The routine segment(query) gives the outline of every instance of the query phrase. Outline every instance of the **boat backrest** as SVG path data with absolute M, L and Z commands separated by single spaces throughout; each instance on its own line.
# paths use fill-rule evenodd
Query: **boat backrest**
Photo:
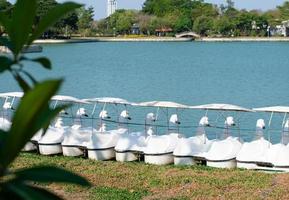
M 224 139 L 230 136 L 231 134 L 230 128 L 233 126 L 235 126 L 234 118 L 232 116 L 228 116 L 230 117 L 227 117 L 224 124 L 225 124 L 225 127 L 223 135 L 223 139 Z
M 170 118 L 169 122 L 174 125 L 179 124 L 180 124 L 180 122 L 178 118 L 178 115 L 176 114 L 172 114 L 170 117 Z
M 62 118 L 58 117 L 56 120 L 55 125 L 53 125 L 57 128 L 63 128 L 63 122 Z
M 102 110 L 99 114 L 99 118 L 102 119 L 110 119 L 110 117 L 107 110 Z
M 209 120 L 207 116 L 204 116 L 204 118 L 203 116 L 199 122 L 199 126 L 203 126 L 203 127 L 211 125 L 209 124 Z
M 283 128 L 282 135 L 282 139 L 281 143 L 284 143 L 282 144 L 287 145 L 289 142 L 289 118 L 288 118 L 285 123 Z
M 258 119 L 256 123 L 256 129 L 255 136 L 255 140 L 259 139 L 263 137 L 264 137 L 264 135 L 263 131 L 265 128 L 265 121 L 262 119 Z

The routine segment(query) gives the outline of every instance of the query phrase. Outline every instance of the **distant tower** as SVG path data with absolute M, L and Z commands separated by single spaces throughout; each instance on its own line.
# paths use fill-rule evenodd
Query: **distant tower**
M 108 17 L 114 13 L 116 11 L 117 7 L 117 1 L 115 0 L 107 0 L 107 17 Z

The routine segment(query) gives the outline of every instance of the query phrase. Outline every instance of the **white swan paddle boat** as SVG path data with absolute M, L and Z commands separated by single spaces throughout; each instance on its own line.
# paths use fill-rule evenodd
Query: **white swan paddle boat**
M 286 118 L 289 112 L 289 107 L 287 106 L 274 106 L 272 107 L 256 108 L 252 110 L 254 110 L 258 112 L 267 112 L 271 113 L 270 119 L 268 124 L 269 128 L 270 128 L 273 116 L 275 113 L 284 114 L 282 125 L 282 133 L 281 140 L 280 142 L 276 144 L 272 144 L 268 145 L 267 149 L 266 154 L 263 158 L 257 161 L 260 161 L 256 164 L 259 166 L 255 169 L 261 170 L 276 171 L 280 171 L 289 172 L 289 146 L 288 142 L 289 134 L 289 121 L 288 117 L 286 120 Z M 271 138 L 270 129 L 269 130 L 269 135 L 268 137 L 270 142 Z
M 208 152 L 204 153 L 204 158 L 205 156 L 207 166 L 221 168 L 232 168 L 236 167 L 236 157 L 242 146 L 242 142 L 239 137 L 235 137 L 231 136 L 231 130 L 232 126 L 235 126 L 234 118 L 232 116 L 228 116 L 225 121 L 224 134 L 222 139 L 214 141 L 211 146 Z M 224 116 L 224 112 L 252 112 L 252 110 L 235 105 L 227 104 L 207 104 L 205 105 L 195 106 L 191 106 L 191 108 L 196 109 L 210 110 L 217 111 L 221 111 L 220 116 Z
M 118 141 L 122 134 L 125 134 L 128 130 L 128 129 L 122 126 L 120 126 L 116 129 L 112 130 L 106 130 L 106 126 L 103 122 L 101 129 L 100 127 L 99 131 L 95 131 L 92 133 L 90 141 L 87 144 L 88 158 L 96 160 L 110 160 L 115 158 L 115 153 L 114 149 Z M 127 110 L 123 110 L 120 115 L 119 118 L 120 121 L 126 120 L 130 119 L 129 114 Z
M 177 146 L 173 153 L 174 157 L 174 164 L 177 165 L 192 165 L 197 163 L 198 162 L 205 160 L 205 155 L 209 150 L 212 144 L 213 140 L 209 140 L 206 135 L 205 128 L 205 127 L 209 126 L 208 116 L 203 116 L 205 117 L 202 117 L 199 123 L 199 127 L 197 128 L 197 132 L 195 136 L 188 138 L 180 138 Z
M 67 118 L 68 112 L 64 110 L 59 113 L 59 115 L 56 119 L 54 125 L 50 125 L 45 133 L 37 134 L 31 139 L 37 141 L 39 153 L 43 155 L 49 155 L 62 154 L 62 148 L 61 144 L 63 141 L 65 132 L 68 131 L 69 127 L 67 126 L 63 126 L 63 120 L 62 116 Z M 56 95 L 51 98 L 51 101 L 55 103 L 54 104 L 53 106 L 55 109 L 58 104 L 66 104 L 70 103 L 79 104 L 86 104 L 87 102 L 81 100 L 74 97 L 61 95 Z
M 17 98 L 18 100 L 22 98 L 24 94 L 23 92 L 8 92 L 6 93 L 2 93 L 0 94 L 0 98 L 5 98 L 5 101 L 3 107 L 3 113 L 2 111 L 3 116 L 1 117 L 0 118 L 0 129 L 7 131 L 9 130 L 11 126 L 12 114 L 10 111 L 16 110 L 14 109 L 14 105 Z M 37 150 L 37 144 L 36 140 L 37 140 L 37 142 L 40 137 L 42 132 L 40 131 L 34 135 L 32 139 L 28 142 L 27 143 L 22 150 L 23 151 L 33 151 Z M 12 100 L 9 102 L 10 97 Z
M 88 117 L 88 114 L 86 113 L 86 109 L 81 107 L 77 110 L 75 119 L 74 120 L 74 124 L 64 132 L 64 138 L 61 144 L 62 148 L 63 155 L 66 156 L 78 157 L 79 156 L 85 156 L 87 143 L 89 142 L 91 137 L 91 133 L 93 132 L 93 128 L 92 127 L 88 128 L 84 127 L 81 121 Z
M 4 104 L 2 108 L 0 120 L 0 129 L 4 131 L 8 131 L 10 129 L 11 125 L 11 110 L 13 110 L 13 108 L 10 102 L 9 102 L 5 100 Z
M 143 153 L 144 149 L 147 145 L 147 143 L 152 135 L 154 134 L 154 131 L 152 125 L 156 120 L 155 114 L 153 113 L 148 113 L 146 117 L 145 124 L 145 130 L 142 132 L 135 132 L 122 134 L 118 141 L 116 147 L 115 145 L 116 159 L 117 161 L 124 162 L 136 161 L 140 160 Z
M 147 142 L 147 144 L 143 151 L 144 155 L 144 159 L 145 163 L 153 164 L 158 165 L 163 165 L 170 164 L 174 162 L 173 152 L 175 149 L 179 140 L 183 136 L 179 132 L 179 126 L 180 122 L 177 114 L 172 114 L 168 121 L 167 120 L 168 126 L 168 134 L 164 135 L 152 135 Z M 188 106 L 173 102 L 161 101 L 154 101 L 148 102 L 139 103 L 138 106 L 153 107 L 157 107 L 158 109 L 163 108 L 161 109 L 166 109 L 167 117 L 168 120 L 168 109 L 173 107 L 177 111 L 180 109 L 189 109 L 189 106 Z M 170 126 L 176 126 L 178 130 L 170 130 Z
M 256 125 L 256 133 L 255 138 L 253 141 L 244 143 L 236 158 L 237 162 L 237 167 L 240 168 L 251 169 L 255 169 L 259 166 L 256 164 L 266 160 L 266 156 L 268 152 L 269 147 L 272 145 L 269 141 L 264 138 L 264 134 L 263 131 L 265 128 L 265 123 L 263 119 L 258 119 Z
M 93 131 L 90 139 L 86 146 L 89 159 L 100 160 L 110 160 L 115 158 L 115 153 L 114 149 L 120 137 L 128 131 L 127 124 L 131 118 L 127 109 L 127 106 L 133 104 L 123 99 L 110 97 L 101 97 L 103 98 L 85 99 L 85 100 L 92 103 L 95 103 L 94 109 L 95 111 L 96 104 L 100 103 L 104 104 L 102 110 L 99 115 L 100 123 L 100 127 L 98 131 Z M 119 114 L 117 121 L 109 120 L 112 118 L 108 115 L 108 111 L 105 109 L 107 105 L 122 106 L 126 108 Z M 111 130 L 106 130 L 106 122 L 118 123 L 118 128 Z
M 1 113 L 0 118 L 0 129 L 7 131 L 10 129 L 12 120 L 12 116 L 14 109 L 15 111 L 14 106 L 16 99 L 21 99 L 24 93 L 22 92 L 8 92 L 6 93 L 0 93 L 0 98 L 4 99 L 4 103 L 3 104 L 2 109 L 0 112 Z M 11 98 L 11 102 L 10 100 Z
M 236 157 L 237 153 L 241 150 L 242 144 L 239 139 L 240 138 L 231 136 L 230 130 L 232 126 L 236 126 L 233 117 L 230 116 L 226 118 L 225 123 L 225 127 L 223 139 L 215 141 L 212 145 L 210 149 L 205 155 L 206 160 L 207 162 L 207 166 L 221 168 L 232 168 L 236 167 Z

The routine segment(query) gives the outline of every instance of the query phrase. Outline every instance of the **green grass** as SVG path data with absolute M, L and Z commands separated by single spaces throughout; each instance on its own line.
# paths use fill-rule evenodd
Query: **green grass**
M 203 166 L 187 166 L 178 167 L 173 165 L 165 166 L 156 166 L 143 163 L 134 162 L 130 163 L 121 163 L 113 161 L 100 162 L 81 158 L 74 158 L 59 156 L 43 156 L 35 154 L 26 153 L 22 153 L 17 160 L 13 163 L 12 168 L 16 169 L 41 165 L 51 165 L 61 167 L 79 174 L 87 178 L 94 185 L 90 188 L 82 188 L 74 185 L 56 184 L 47 184 L 43 186 L 53 191 L 67 199 L 99 199 L 103 200 L 108 199 L 289 199 L 289 174 L 271 174 L 260 172 L 236 169 L 232 170 L 224 169 L 215 169 Z
M 148 194 L 148 192 L 139 190 L 139 191 L 130 190 L 113 188 L 109 187 L 96 187 L 91 190 L 90 195 L 91 199 L 99 200 L 108 199 L 128 200 L 135 200 L 140 199 Z

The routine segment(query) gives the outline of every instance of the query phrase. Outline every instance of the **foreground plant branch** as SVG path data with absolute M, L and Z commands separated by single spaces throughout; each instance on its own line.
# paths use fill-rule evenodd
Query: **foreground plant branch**
M 21 100 L 13 117 L 11 127 L 9 131 L 0 130 L 0 193 L 1 199 L 60 199 L 57 196 L 41 188 L 36 187 L 31 183 L 38 182 L 60 182 L 71 183 L 89 187 L 89 183 L 83 178 L 77 175 L 59 168 L 47 166 L 41 166 L 14 171 L 10 171 L 9 167 L 26 143 L 40 130 L 46 130 L 50 123 L 66 106 L 60 106 L 53 109 L 49 107 L 49 102 L 52 96 L 56 94 L 62 83 L 61 79 L 38 82 L 24 67 L 23 61 L 28 61 L 35 62 L 47 69 L 51 69 L 51 63 L 49 59 L 45 57 L 41 57 L 33 59 L 27 58 L 22 54 L 22 50 L 32 44 L 34 40 L 38 38 L 51 26 L 68 13 L 81 6 L 75 3 L 70 2 L 57 5 L 48 11 L 46 15 L 42 17 L 37 26 L 34 26 L 35 16 L 36 18 L 37 0 L 18 0 L 15 5 L 12 14 L 4 12 L 0 12 L 0 24 L 9 37 L 0 36 L 0 43 L 11 51 L 12 56 L 0 56 L 0 73 L 6 72 L 10 73 L 24 92 L 24 96 Z

